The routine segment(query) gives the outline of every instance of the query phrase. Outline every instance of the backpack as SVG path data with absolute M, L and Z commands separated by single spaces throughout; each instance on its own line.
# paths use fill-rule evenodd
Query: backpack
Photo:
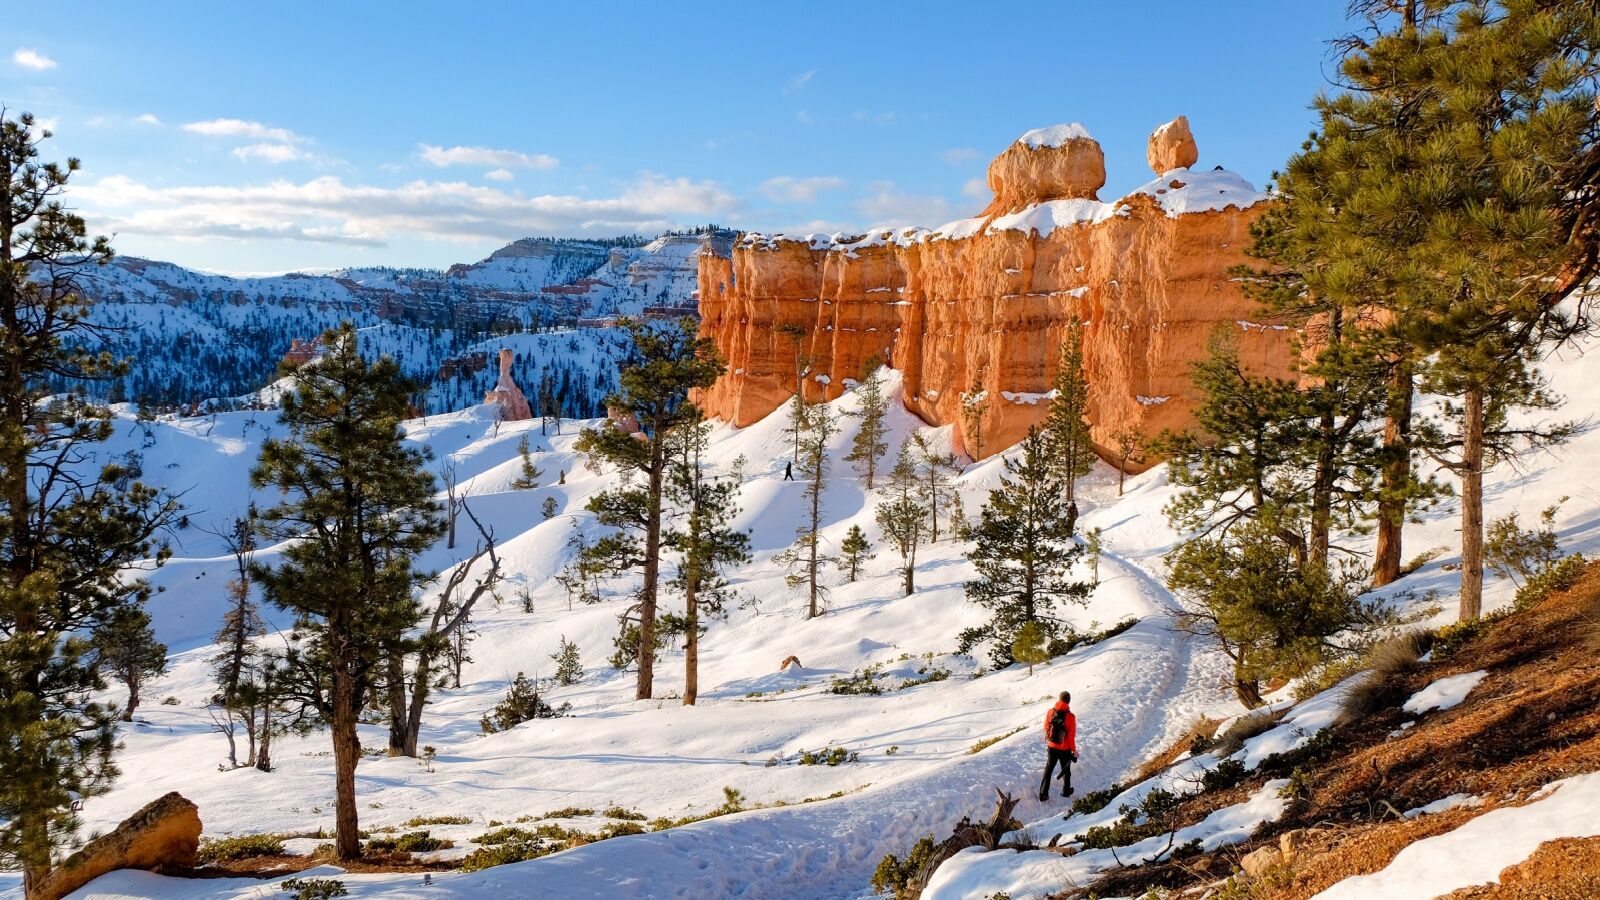
M 1053 709 L 1048 720 L 1047 737 L 1048 742 L 1055 745 L 1064 744 L 1067 736 L 1066 727 L 1066 711 L 1061 709 Z

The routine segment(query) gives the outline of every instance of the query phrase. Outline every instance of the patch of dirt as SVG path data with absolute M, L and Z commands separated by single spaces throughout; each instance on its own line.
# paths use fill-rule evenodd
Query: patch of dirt
M 1335 725 L 1315 753 L 1285 764 L 1302 769 L 1311 789 L 1280 821 L 1262 829 L 1253 840 L 1205 857 L 1119 870 L 1088 886 L 1098 893 L 1138 896 L 1151 887 L 1177 889 L 1179 897 L 1213 890 L 1243 856 L 1292 829 L 1302 830 L 1302 842 L 1290 865 L 1276 869 L 1238 894 L 1258 900 L 1303 900 L 1346 878 L 1383 869 L 1408 844 L 1454 829 L 1490 809 L 1524 804 L 1532 793 L 1550 781 L 1600 770 L 1600 563 L 1594 563 L 1575 587 L 1500 621 L 1445 660 L 1396 676 L 1388 695 L 1396 704 L 1359 720 Z M 1506 897 L 1552 900 L 1600 897 L 1600 839 L 1547 842 L 1527 861 L 1504 871 L 1501 885 L 1457 893 L 1457 898 Z M 1401 723 L 1414 720 L 1397 707 L 1406 697 L 1439 678 L 1479 670 L 1489 673 L 1459 708 L 1426 714 L 1402 732 Z M 1485 804 L 1404 820 L 1402 812 L 1460 792 L 1482 798 Z M 1200 796 L 1183 803 L 1183 821 L 1194 821 L 1219 805 Z M 1236 803 L 1241 787 L 1215 795 Z
M 267 879 L 285 877 L 316 866 L 331 863 L 352 873 L 377 873 L 447 871 L 458 867 L 459 862 L 422 860 L 406 853 L 369 853 L 360 860 L 342 861 L 314 854 L 262 856 L 216 863 L 202 867 L 180 870 L 164 870 L 167 875 L 194 878 L 230 878 L 245 877 Z
M 1600 836 L 1581 839 L 1562 839 L 1543 843 L 1530 858 L 1501 871 L 1498 884 L 1462 889 L 1445 896 L 1448 900 L 1576 900 L 1592 900 L 1600 895 Z

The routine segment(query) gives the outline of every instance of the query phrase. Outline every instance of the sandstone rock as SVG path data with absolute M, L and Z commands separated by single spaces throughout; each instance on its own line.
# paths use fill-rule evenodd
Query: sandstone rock
M 1283 862 L 1292 863 L 1304 842 L 1305 832 L 1299 828 L 1284 833 L 1280 836 L 1279 847 Z
M 995 198 L 983 215 L 990 216 L 1019 211 L 1032 204 L 1059 199 L 1096 199 L 1098 190 L 1105 185 L 1106 173 L 1102 148 L 1081 125 L 1071 124 L 1039 129 L 1024 134 L 991 163 L 988 169 L 987 182 Z
M 1246 261 L 1250 224 L 1264 209 L 1264 196 L 1231 173 L 1206 172 L 1153 181 L 1113 204 L 1078 196 L 1032 203 L 1015 211 L 962 220 L 933 231 L 902 229 L 847 236 L 744 235 L 727 257 L 705 253 L 700 260 L 701 329 L 729 360 L 729 372 L 698 398 L 709 414 L 745 427 L 780 407 L 795 392 L 795 355 L 811 358 L 811 374 L 801 388 L 810 400 L 837 398 L 874 358 L 901 370 L 905 406 L 930 424 L 955 424 L 955 449 L 973 458 L 987 457 L 1019 441 L 1044 416 L 1065 330 L 1074 315 L 1084 321 L 1092 437 L 1108 458 L 1123 431 L 1150 436 L 1191 425 L 1196 398 L 1190 384 L 1190 366 L 1205 356 L 1212 331 L 1220 326 L 1237 336 L 1241 358 L 1254 372 L 1288 374 L 1291 336 L 1282 328 L 1256 322 L 1256 309 L 1227 271 Z M 995 163 L 1057 149 L 1017 143 Z M 964 395 L 984 395 L 976 421 L 962 417 Z M 1160 461 L 1149 457 L 1131 468 L 1141 470 Z M 1088 140 L 1062 135 L 1063 146 Z
M 780 672 L 788 669 L 792 664 L 797 668 L 804 668 L 797 656 L 791 655 L 784 659 L 780 665 Z
M 92 841 L 71 856 L 44 878 L 36 896 L 42 900 L 56 900 L 69 894 L 98 877 L 114 870 L 130 868 L 156 871 L 190 868 L 195 865 L 202 827 L 196 805 L 175 792 L 170 792 L 149 804 L 119 824 L 113 831 Z
M 1162 175 L 1174 169 L 1191 167 L 1198 159 L 1198 150 L 1186 116 L 1180 116 L 1156 128 L 1149 137 L 1147 147 L 1147 161 L 1157 175 Z
M 1277 846 L 1268 845 L 1257 849 L 1248 854 L 1240 860 L 1240 868 L 1248 876 L 1252 878 L 1259 878 L 1264 873 L 1282 864 L 1283 857 L 1281 852 Z
M 531 408 L 525 396 L 512 378 L 511 367 L 514 361 L 514 352 L 509 348 L 502 348 L 499 352 L 499 376 L 495 387 L 485 395 L 485 403 L 492 403 L 498 405 L 500 420 L 505 421 L 519 421 L 532 419 Z

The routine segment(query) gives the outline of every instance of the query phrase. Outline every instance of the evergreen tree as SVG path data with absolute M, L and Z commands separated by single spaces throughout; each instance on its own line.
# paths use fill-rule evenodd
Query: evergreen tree
M 917 546 L 925 540 L 925 529 L 928 513 L 927 506 L 922 497 L 923 483 L 918 472 L 911 441 L 902 444 L 897 460 L 889 475 L 885 499 L 878 503 L 874 518 L 881 532 L 900 555 L 903 594 L 908 597 L 913 593 Z
M 1118 497 L 1123 496 L 1128 470 L 1131 464 L 1143 461 L 1143 449 L 1145 442 L 1143 434 L 1137 430 L 1120 430 L 1113 437 L 1117 453 L 1118 483 Z
M 151 627 L 149 614 L 140 607 L 131 606 L 120 609 L 95 631 L 95 648 L 98 654 L 98 664 L 128 688 L 128 698 L 122 710 L 121 721 L 131 722 L 141 699 L 141 689 L 146 680 L 165 673 L 167 665 L 167 647 L 157 640 Z
M 125 610 L 141 605 L 151 589 L 131 572 L 162 564 L 168 551 L 156 548 L 155 536 L 176 518 L 177 502 L 129 478 L 120 464 L 97 465 L 94 448 L 113 433 L 110 413 L 70 393 L 52 398 L 46 380 L 61 375 L 81 381 L 123 375 L 125 367 L 77 348 L 97 344 L 82 281 L 112 257 L 106 238 L 89 239 L 83 219 L 62 205 L 62 196 L 79 163 L 41 163 L 37 144 L 51 135 L 27 113 L 9 118 L 0 109 L 0 325 L 0 535 L 0 768 L 0 864 L 23 869 L 24 892 L 34 893 L 50 867 L 55 849 L 74 838 L 80 801 L 103 792 L 116 773 L 112 760 L 115 743 L 111 710 L 89 698 L 102 684 L 95 671 L 90 636 Z
M 1347 582 L 1329 573 L 1325 567 L 1302 562 L 1283 552 L 1281 543 L 1269 524 L 1252 519 L 1225 533 L 1186 542 L 1172 556 L 1168 585 L 1185 604 L 1178 618 L 1178 628 L 1212 639 L 1233 664 L 1235 693 L 1250 709 L 1262 705 L 1261 681 L 1297 677 L 1344 648 L 1335 642 L 1342 633 L 1394 623 L 1357 602 Z
M 1033 674 L 1033 666 L 1049 661 L 1050 655 L 1048 648 L 1050 634 L 1040 622 L 1031 621 L 1023 624 L 1018 630 L 1011 647 L 1011 655 L 1017 662 L 1027 665 L 1029 677 Z
M 750 560 L 750 533 L 734 529 L 729 522 L 740 513 L 736 501 L 742 475 L 742 457 L 724 477 L 711 472 L 703 457 L 711 426 L 699 424 L 679 429 L 676 436 L 680 444 L 668 490 L 671 501 L 683 511 L 682 525 L 669 532 L 664 543 L 681 554 L 681 562 L 672 585 L 684 596 L 685 678 L 683 705 L 695 705 L 698 696 L 699 648 L 703 613 L 709 616 L 720 615 L 731 590 L 721 573 L 726 567 Z
M 806 329 L 802 326 L 791 322 L 777 325 L 776 332 L 788 338 L 792 345 L 794 353 L 794 392 L 789 402 L 789 418 L 784 432 L 792 438 L 793 444 L 792 462 L 798 464 L 800 460 L 803 436 L 808 426 L 806 421 L 808 405 L 804 390 L 804 377 L 810 365 L 810 360 L 802 352 Z
M 805 585 L 807 589 L 807 619 L 814 618 L 822 613 L 822 596 L 826 590 L 821 581 L 821 571 L 827 560 L 821 545 L 823 498 L 828 474 L 827 443 L 836 430 L 836 421 L 830 407 L 826 403 L 807 408 L 805 416 L 805 428 L 800 445 L 799 465 L 807 517 L 796 532 L 796 540 L 785 558 L 800 571 L 791 574 L 788 579 L 791 587 Z
M 838 566 L 845 574 L 848 582 L 853 583 L 860 577 L 862 564 L 871 558 L 871 545 L 860 525 L 852 525 L 840 545 L 840 556 L 838 560 Z
M 262 513 L 257 524 L 262 534 L 276 541 L 289 540 L 276 567 L 255 566 L 254 573 L 270 603 L 294 613 L 297 638 L 284 658 L 285 694 L 331 728 L 335 769 L 336 854 L 342 859 L 359 858 L 361 852 L 354 775 L 361 753 L 356 725 L 383 676 L 381 665 L 401 635 L 416 625 L 420 612 L 412 593 L 427 577 L 412 568 L 412 560 L 444 533 L 424 452 L 405 447 L 400 424 L 407 414 L 412 387 L 389 356 L 369 364 L 359 354 L 357 331 L 347 324 L 323 335 L 324 355 L 292 372 L 294 387 L 281 398 L 280 419 L 290 432 L 287 438 L 264 440 L 251 485 L 281 490 L 283 501 Z
M 1083 322 L 1075 316 L 1070 320 L 1058 363 L 1045 425 L 1057 452 L 1067 509 L 1069 531 L 1074 530 L 1078 512 L 1076 501 L 1076 480 L 1091 471 L 1094 453 L 1088 420 L 1088 386 L 1085 374 L 1082 344 Z
M 888 448 L 887 399 L 883 392 L 880 375 L 881 369 L 873 368 L 855 391 L 861 405 L 858 414 L 860 421 L 859 429 L 853 438 L 851 451 L 844 459 L 857 466 L 862 473 L 869 491 L 874 488 L 879 460 Z
M 1085 603 L 1092 585 L 1070 579 L 1070 570 L 1084 550 L 1073 538 L 1067 508 L 1063 506 L 1063 471 L 1048 432 L 1033 428 L 1019 446 L 1021 456 L 1005 459 L 1001 486 L 991 492 L 974 532 L 975 545 L 968 555 L 979 576 L 966 584 L 967 598 L 991 611 L 989 624 L 962 632 L 959 642 L 960 652 L 966 652 L 983 639 L 993 640 L 991 657 L 997 666 L 1007 665 L 1019 630 L 1027 623 L 1038 622 L 1050 638 L 1055 636 L 1061 623 L 1053 614 L 1060 603 Z
M 558 508 L 558 504 L 554 496 L 550 496 L 545 498 L 541 505 L 541 515 L 544 520 L 548 520 L 552 518 L 556 515 Z
M 636 598 L 638 672 L 636 698 L 649 699 L 652 695 L 662 536 L 662 502 L 670 464 L 670 435 L 675 428 L 699 424 L 702 412 L 687 399 L 691 390 L 709 388 L 726 368 L 711 340 L 697 336 L 694 320 L 684 319 L 661 327 L 624 320 L 634 347 L 634 361 L 621 371 L 618 391 L 607 398 L 607 406 L 635 417 L 644 433 L 642 440 L 607 423 L 583 431 L 575 449 L 643 480 L 641 484 L 619 487 L 595 496 L 588 506 L 604 523 L 621 529 L 620 535 L 603 541 L 585 557 L 591 560 L 604 559 L 613 573 L 638 567 L 644 575 Z
M 525 434 L 519 438 L 518 452 L 520 459 L 520 475 L 512 483 L 513 489 L 524 490 L 537 488 L 544 473 L 533 463 L 527 438 Z
M 953 454 L 938 451 L 926 437 L 919 433 L 912 438 L 912 443 L 915 448 L 923 480 L 922 497 L 928 512 L 927 534 L 930 542 L 938 542 L 941 510 L 948 510 L 956 491 L 951 484 L 952 475 L 959 473 L 960 469 Z
M 576 644 L 567 640 L 563 634 L 560 640 L 559 651 L 551 656 L 552 660 L 556 663 L 556 671 L 554 677 L 555 683 L 561 686 L 570 686 L 578 683 L 582 680 L 583 670 L 579 650 Z
M 1102 540 L 1102 531 L 1097 526 L 1086 533 L 1084 543 L 1084 549 L 1090 560 L 1092 580 L 1095 585 L 1099 585 L 1099 561 L 1103 551 Z

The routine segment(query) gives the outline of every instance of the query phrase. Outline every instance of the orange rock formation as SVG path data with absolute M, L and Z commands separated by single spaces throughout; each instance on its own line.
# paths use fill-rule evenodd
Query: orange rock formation
M 202 827 L 196 805 L 176 792 L 169 792 L 133 814 L 110 832 L 91 841 L 49 872 L 37 889 L 37 897 L 49 900 L 64 897 L 104 874 L 118 869 L 175 870 L 189 869 L 195 865 Z
M 502 421 L 519 421 L 532 419 L 531 408 L 525 396 L 512 378 L 511 369 L 514 359 L 514 352 L 509 348 L 502 348 L 499 352 L 499 375 L 495 388 L 486 393 L 485 402 L 498 405 L 499 416 Z
M 1123 431 L 1152 436 L 1192 423 L 1191 364 L 1205 356 L 1210 334 L 1220 326 L 1236 334 L 1244 363 L 1261 372 L 1288 373 L 1291 351 L 1287 330 L 1251 321 L 1255 309 L 1228 274 L 1229 267 L 1247 260 L 1248 228 L 1267 198 L 1237 174 L 1187 169 L 1198 157 L 1188 122 L 1180 117 L 1152 134 L 1147 158 L 1159 176 L 1116 202 L 1103 204 L 1096 196 L 1105 179 L 1100 148 L 1079 125 L 1029 131 L 991 163 L 988 180 L 996 198 L 981 215 L 930 231 L 910 228 L 831 236 L 743 235 L 728 257 L 703 253 L 700 263 L 701 328 L 729 359 L 729 372 L 700 398 L 709 414 L 742 426 L 761 419 L 793 395 L 798 363 L 805 368 L 802 387 L 811 400 L 837 397 L 875 358 L 903 372 L 905 406 L 931 424 L 955 424 L 957 447 L 977 459 L 1010 447 L 1044 416 L 1063 338 L 1073 316 L 1082 319 L 1093 438 L 1107 455 Z

